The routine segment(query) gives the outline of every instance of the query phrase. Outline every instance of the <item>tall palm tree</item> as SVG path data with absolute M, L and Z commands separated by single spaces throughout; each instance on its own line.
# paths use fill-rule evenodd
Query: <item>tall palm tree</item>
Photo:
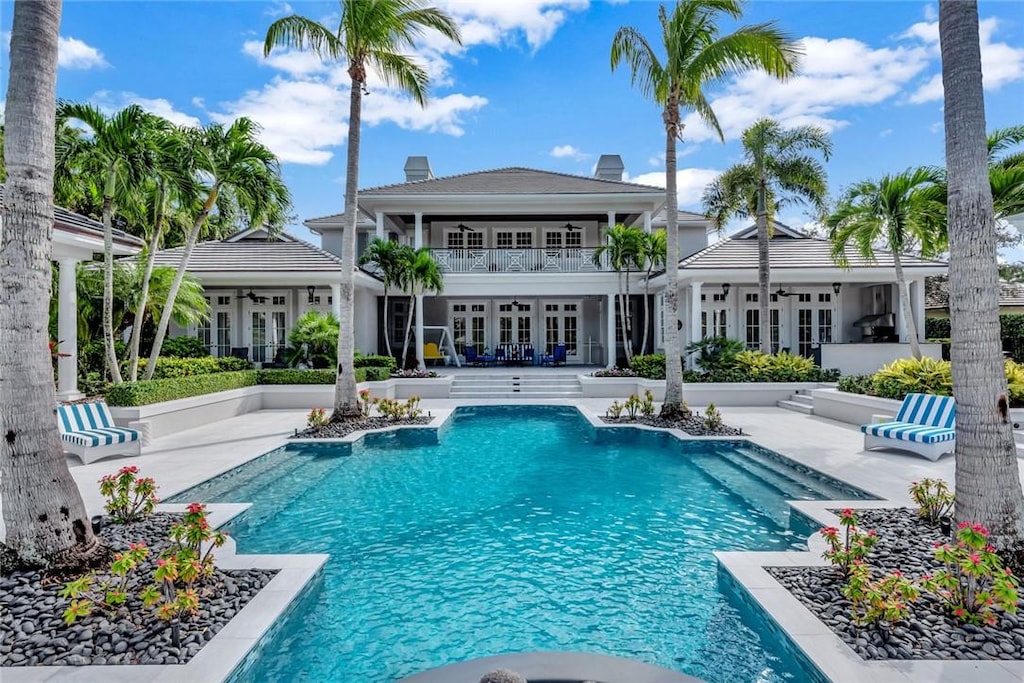
M 970 0 L 939 0 L 939 29 L 944 95 L 944 115 L 948 188 L 948 225 L 950 256 L 950 307 L 953 392 L 957 405 L 957 435 L 955 453 L 956 519 L 985 525 L 991 532 L 994 545 L 1001 549 L 1018 548 L 1024 536 L 1024 497 L 1021 490 L 1015 445 L 1006 403 L 1007 385 L 1002 359 L 998 310 L 998 284 L 995 229 L 987 153 L 977 2 Z
M 402 277 L 401 286 L 403 290 L 409 293 L 410 312 L 407 321 L 403 351 L 400 361 L 400 366 L 404 367 L 410 341 L 413 321 L 416 310 L 415 302 L 417 297 L 427 292 L 439 293 L 443 291 L 443 277 L 439 267 L 429 248 L 421 248 L 415 251 L 410 249 L 401 253 L 407 262 L 401 269 Z M 422 348 L 423 340 L 417 339 L 418 348 Z
M 911 251 L 919 252 L 923 256 L 933 256 L 945 250 L 945 207 L 935 196 L 934 190 L 942 175 L 930 168 L 914 168 L 895 175 L 885 175 L 878 181 L 863 181 L 849 188 L 833 212 L 825 221 L 832 244 L 832 257 L 840 267 L 848 267 L 847 247 L 852 244 L 858 254 L 874 261 L 876 248 L 881 244 L 892 254 L 901 308 L 908 331 L 911 353 L 915 359 L 921 357 L 918 341 L 918 332 L 902 262 L 903 255 Z
M 4 165 L 8 174 L 2 210 L 4 228 L 0 233 L 0 340 L 0 448 L 0 495 L 6 534 L 4 543 L 19 565 L 42 566 L 84 557 L 98 548 L 79 490 L 67 467 L 53 411 L 57 401 L 48 346 L 47 307 L 50 298 L 53 204 L 55 98 L 61 1 L 15 2 L 10 41 L 9 81 L 6 95 Z
M 193 129 L 181 138 L 175 138 L 176 154 L 190 163 L 194 176 L 202 185 L 203 203 L 187 235 L 175 278 L 168 294 L 168 301 L 174 301 L 186 272 L 191 253 L 212 212 L 229 206 L 240 211 L 250 225 L 266 225 L 272 230 L 279 229 L 291 202 L 290 194 L 281 177 L 279 161 L 272 151 L 258 140 L 259 126 L 246 117 L 239 117 L 228 127 L 212 124 L 201 130 Z M 151 379 L 171 318 L 172 306 L 167 306 L 161 314 L 144 379 Z
M 780 79 L 793 74 L 800 52 L 795 43 L 772 23 L 743 26 L 729 35 L 721 36 L 718 22 L 724 19 L 739 19 L 742 15 L 741 0 L 681 0 L 670 13 L 662 5 L 659 9 L 661 48 L 665 54 L 664 61 L 641 33 L 633 27 L 621 27 L 614 36 L 611 51 L 611 66 L 614 71 L 624 61 L 630 69 L 632 83 L 643 95 L 661 107 L 666 134 L 666 220 L 667 242 L 665 305 L 666 393 L 661 413 L 666 418 L 679 417 L 683 411 L 681 350 L 678 332 L 678 273 L 679 251 L 677 213 L 676 143 L 683 133 L 681 111 L 691 110 L 722 139 L 724 135 L 704 91 L 705 87 L 720 82 L 723 78 L 756 68 Z
M 640 355 L 646 354 L 646 346 L 648 338 L 648 333 L 651 326 L 650 319 L 649 282 L 653 272 L 657 268 L 663 268 L 665 264 L 667 251 L 665 230 L 659 230 L 642 234 L 639 250 L 637 256 L 637 264 L 639 268 L 645 269 L 644 288 L 644 328 Z
M 371 264 L 376 266 L 383 281 L 384 335 L 387 356 L 393 356 L 391 347 L 388 320 L 388 299 L 390 289 L 399 285 L 405 278 L 404 270 L 410 261 L 404 252 L 413 250 L 407 245 L 403 245 L 391 240 L 373 238 L 359 260 L 362 265 Z
M 628 365 L 632 357 L 632 346 L 630 328 L 628 321 L 629 287 L 629 278 L 633 268 L 642 269 L 638 262 L 644 232 L 638 228 L 617 224 L 607 231 L 605 244 L 594 250 L 592 259 L 594 264 L 599 266 L 605 257 L 617 274 L 618 283 L 619 321 L 623 342 L 623 351 Z
M 155 124 L 154 118 L 137 105 L 131 105 L 108 117 L 93 105 L 62 101 L 58 103 L 57 116 L 62 121 L 77 120 L 89 128 L 88 134 L 74 139 L 76 143 L 68 154 L 71 165 L 78 165 L 83 174 L 91 176 L 102 193 L 102 222 L 104 229 L 104 268 L 103 333 L 106 356 L 114 384 L 122 381 L 114 344 L 113 325 L 113 257 L 112 222 L 118 206 L 132 191 L 143 183 L 153 169 L 150 147 L 154 140 L 150 133 Z
M 803 126 L 787 129 L 773 119 L 765 118 L 757 121 L 743 132 L 744 161 L 729 168 L 708 187 L 703 198 L 705 210 L 719 230 L 733 216 L 755 217 L 758 241 L 759 327 L 761 353 L 771 353 L 770 294 L 770 263 L 769 250 L 772 220 L 778 209 L 789 204 L 805 204 L 811 206 L 819 216 L 825 212 L 827 195 L 827 181 L 824 166 L 812 152 L 819 154 L 827 162 L 833 148 L 828 133 L 818 126 Z
M 264 47 L 265 57 L 276 46 L 309 49 L 326 61 L 345 60 L 350 81 L 350 93 L 346 171 L 344 237 L 342 249 L 342 280 L 340 290 L 340 330 L 338 342 L 338 360 L 333 419 L 358 417 L 360 413 L 353 365 L 355 350 L 354 327 L 354 276 L 356 243 L 357 199 L 362 97 L 366 90 L 367 70 L 374 69 L 387 85 L 399 87 L 422 106 L 427 101 L 428 73 L 404 53 L 414 45 L 415 40 L 429 29 L 461 45 L 459 29 L 450 16 L 435 8 L 425 8 L 416 0 L 340 0 L 340 17 L 337 29 L 333 30 L 316 21 L 297 15 L 286 16 L 273 22 L 267 31 Z

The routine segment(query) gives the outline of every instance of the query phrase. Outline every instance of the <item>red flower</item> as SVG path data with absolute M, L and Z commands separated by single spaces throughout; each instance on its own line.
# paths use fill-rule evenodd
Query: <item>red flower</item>
M 204 510 L 204 506 L 199 503 L 192 503 L 187 508 L 188 512 L 193 514 L 202 513 Z
M 959 523 L 958 528 L 961 529 L 965 529 L 971 526 L 968 522 L 964 521 L 964 522 Z

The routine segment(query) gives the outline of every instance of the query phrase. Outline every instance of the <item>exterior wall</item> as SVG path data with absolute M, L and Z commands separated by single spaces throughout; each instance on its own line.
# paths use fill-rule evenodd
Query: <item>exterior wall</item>
M 898 359 L 910 357 L 910 344 L 867 343 L 863 344 L 826 344 L 821 346 L 821 368 L 839 368 L 843 374 L 872 374 L 877 371 L 884 365 Z M 923 356 L 941 359 L 941 344 L 931 343 L 924 343 L 919 345 Z
M 377 353 L 381 350 L 377 347 L 378 327 L 378 309 L 376 299 L 376 295 L 363 289 L 357 288 L 355 292 L 354 309 L 354 321 L 355 347 L 365 353 Z

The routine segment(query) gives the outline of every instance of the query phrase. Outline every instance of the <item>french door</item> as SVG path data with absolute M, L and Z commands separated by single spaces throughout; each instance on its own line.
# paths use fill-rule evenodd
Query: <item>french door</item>
M 287 296 L 282 293 L 258 296 L 255 301 L 249 300 L 246 304 L 249 338 L 251 346 L 250 359 L 254 362 L 270 362 L 274 360 L 279 350 L 285 346 L 287 333 Z
M 580 321 L 580 307 L 578 303 L 553 303 L 543 303 L 544 311 L 544 353 L 552 356 L 555 345 L 564 344 L 566 349 L 567 362 L 573 362 L 579 359 L 580 347 L 579 337 Z
M 486 330 L 487 326 L 487 304 L 483 302 L 473 303 L 459 303 L 451 304 L 451 329 L 457 353 L 464 356 L 466 346 L 473 346 L 478 354 L 482 354 L 487 342 Z
M 498 303 L 498 312 L 497 319 L 498 327 L 497 344 L 510 344 L 514 343 L 533 344 L 533 333 L 534 317 L 533 304 L 520 302 L 514 304 L 510 302 Z
M 229 295 L 214 295 L 205 297 L 207 302 L 210 306 L 210 318 L 196 326 L 195 335 L 203 344 L 213 356 L 222 357 L 230 355 L 232 344 L 232 305 L 233 297 Z
M 798 293 L 795 310 L 796 352 L 804 356 L 810 356 L 813 345 L 832 342 L 834 338 L 834 311 L 833 294 L 829 292 Z

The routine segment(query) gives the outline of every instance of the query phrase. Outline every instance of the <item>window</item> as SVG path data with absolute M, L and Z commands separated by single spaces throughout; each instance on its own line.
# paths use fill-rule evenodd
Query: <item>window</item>
M 819 341 L 822 343 L 830 343 L 833 341 L 832 332 L 832 309 L 818 309 L 818 327 Z
M 797 333 L 798 341 L 798 354 L 806 356 L 810 355 L 810 350 L 812 339 L 812 310 L 807 308 L 798 309 Z
M 745 297 L 745 301 L 750 303 L 754 302 L 758 302 L 758 293 L 746 293 Z
M 516 234 L 516 248 L 532 248 L 532 232 L 528 231 L 518 231 Z
M 286 306 L 286 296 L 272 296 L 272 305 L 277 306 Z
M 798 296 L 798 302 L 803 303 L 807 303 L 811 302 L 811 294 L 807 293 L 799 293 Z
M 465 243 L 467 248 L 479 249 L 483 247 L 483 233 L 479 232 L 465 233 Z
M 231 296 L 217 296 L 217 305 L 222 306 L 231 305 Z
M 196 330 L 196 336 L 207 350 L 207 351 L 212 353 L 211 342 L 211 322 L 209 318 L 197 324 Z M 208 306 L 210 303 L 210 297 L 204 297 Z
M 567 232 L 565 235 L 565 246 L 568 248 L 582 248 L 582 231 L 580 230 Z
M 227 311 L 218 311 L 216 314 L 216 324 L 217 356 L 226 356 L 230 355 L 231 345 L 231 336 L 230 313 Z M 231 297 L 219 297 L 229 299 Z
M 759 315 L 760 311 L 757 309 L 747 309 L 745 312 L 745 343 L 748 349 L 758 349 L 760 344 L 759 333 Z
M 818 299 L 819 303 L 826 303 L 831 302 L 832 298 L 832 294 L 828 293 L 818 293 Z
M 725 302 L 727 298 L 726 295 L 722 294 L 714 294 L 713 297 L 713 301 L 716 302 Z
M 560 249 L 563 243 L 562 236 L 563 238 L 563 233 L 555 231 L 550 231 L 545 234 L 545 247 L 549 249 Z
M 506 231 L 499 231 L 495 233 L 495 244 L 497 248 L 511 248 L 513 245 L 513 236 L 512 232 Z
M 461 232 L 451 231 L 453 232 L 448 232 L 446 236 L 448 249 L 460 249 L 464 247 L 463 233 Z

